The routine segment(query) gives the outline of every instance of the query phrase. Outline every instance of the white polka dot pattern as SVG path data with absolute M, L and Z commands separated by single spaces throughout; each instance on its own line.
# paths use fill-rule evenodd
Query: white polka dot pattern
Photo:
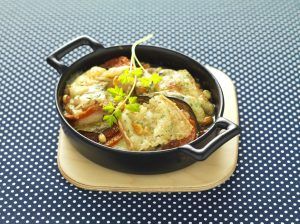
M 299 223 L 299 88 L 299 66 L 300 32 L 299 1 L 288 0 L 244 1 L 174 1 L 166 0 L 159 3 L 152 0 L 128 1 L 7 1 L 0 1 L 0 103 L 0 223 L 201 223 L 249 223 Z M 80 190 L 66 182 L 59 173 L 56 162 L 56 155 L 59 121 L 55 110 L 53 93 L 59 75 L 44 62 L 47 55 L 65 42 L 80 35 L 86 34 L 100 41 L 106 46 L 130 43 L 148 33 L 154 33 L 155 37 L 149 43 L 180 51 L 202 62 L 224 70 L 236 82 L 242 131 L 241 136 L 238 167 L 231 179 L 224 184 L 210 191 L 195 193 L 155 193 L 151 194 L 96 192 Z M 85 48 L 69 55 L 64 60 L 69 63 L 88 52 Z

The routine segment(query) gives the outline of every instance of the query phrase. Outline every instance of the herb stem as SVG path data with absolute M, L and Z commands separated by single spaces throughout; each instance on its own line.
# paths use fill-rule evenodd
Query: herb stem
M 146 72 L 144 68 L 138 59 L 136 55 L 135 50 L 136 46 L 148 40 L 153 37 L 153 34 L 150 34 L 137 41 L 132 45 L 131 52 L 130 70 L 131 71 L 132 71 L 132 67 L 136 68 L 136 66 L 135 62 L 137 62 L 140 67 L 141 67 L 144 72 Z M 137 81 L 137 77 L 135 74 L 134 78 L 134 82 L 129 93 L 126 97 L 124 101 L 119 104 L 116 109 L 120 109 L 127 101 L 131 95 L 136 85 Z
M 150 34 L 141 39 L 137 41 L 132 45 L 131 52 L 130 70 L 131 72 L 132 68 L 132 67 L 136 68 L 135 62 L 137 62 L 140 67 L 141 67 L 144 72 L 145 72 L 145 70 L 142 65 L 139 61 L 136 55 L 135 50 L 136 46 L 152 38 L 153 36 L 153 34 Z

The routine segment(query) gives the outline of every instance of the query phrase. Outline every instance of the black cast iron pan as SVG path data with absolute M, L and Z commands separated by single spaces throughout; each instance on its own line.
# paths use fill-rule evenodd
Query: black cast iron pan
M 57 110 L 61 121 L 62 127 L 71 142 L 80 153 L 89 159 L 103 166 L 120 171 L 141 174 L 148 174 L 168 172 L 183 168 L 197 161 L 204 160 L 223 144 L 240 133 L 239 126 L 222 117 L 223 114 L 224 102 L 222 90 L 215 77 L 203 66 L 194 60 L 180 53 L 168 49 L 152 46 L 137 46 L 136 53 L 140 61 L 172 69 L 186 69 L 193 75 L 195 79 L 200 81 L 202 87 L 211 91 L 213 102 L 216 106 L 215 113 L 215 122 L 208 128 L 204 134 L 188 144 L 179 147 L 156 151 L 142 151 L 144 152 L 128 151 L 111 148 L 91 140 L 82 135 L 73 128 L 63 116 L 63 111 L 62 98 L 66 83 L 73 75 L 87 70 L 93 66 L 99 65 L 110 59 L 120 56 L 125 56 L 130 57 L 131 51 L 131 45 L 115 46 L 106 48 L 95 40 L 87 36 L 81 36 L 58 49 L 47 58 L 47 62 L 58 71 L 61 76 L 57 84 L 55 96 Z M 61 62 L 61 58 L 71 51 L 83 45 L 89 45 L 93 50 L 93 52 L 81 58 L 68 67 Z

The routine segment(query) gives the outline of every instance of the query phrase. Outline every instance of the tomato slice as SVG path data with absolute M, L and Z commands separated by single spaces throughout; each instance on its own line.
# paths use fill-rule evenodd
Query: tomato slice
M 105 62 L 105 63 L 100 66 L 106 68 L 119 67 L 127 65 L 130 65 L 130 61 L 127 57 L 123 56 L 119 56 L 121 57 L 114 58 Z

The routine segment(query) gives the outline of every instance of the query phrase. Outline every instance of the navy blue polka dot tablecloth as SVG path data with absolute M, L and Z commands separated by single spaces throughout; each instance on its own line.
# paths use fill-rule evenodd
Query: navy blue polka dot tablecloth
M 128 1 L 2 1 L 0 3 L 0 191 L 0 223 L 206 223 L 210 222 L 217 223 L 299 223 L 300 214 L 299 189 L 299 98 L 300 0 L 291 0 L 243 1 L 237 0 L 213 1 L 154 1 L 150 0 Z M 88 35 L 100 41 L 106 46 L 131 43 L 150 32 L 156 36 L 149 43 L 180 51 L 203 63 L 222 69 L 236 82 L 242 131 L 240 141 L 238 166 L 230 180 L 218 187 L 209 191 L 192 193 L 128 193 L 96 192 L 81 190 L 68 183 L 59 173 L 56 162 L 59 122 L 54 103 L 54 89 L 59 76 L 45 61 L 47 55 L 65 42 L 83 34 Z M 74 52 L 63 60 L 68 64 L 90 51 L 87 47 Z

